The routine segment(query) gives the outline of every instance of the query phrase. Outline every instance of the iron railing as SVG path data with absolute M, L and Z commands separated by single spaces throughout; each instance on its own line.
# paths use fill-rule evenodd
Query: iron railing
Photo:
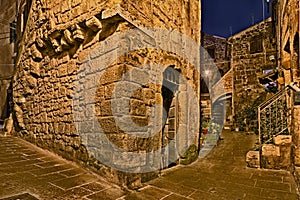
M 271 143 L 273 142 L 273 138 L 279 135 L 290 135 L 289 128 L 289 122 L 290 110 L 288 104 L 288 99 L 290 87 L 286 86 L 286 87 L 278 92 L 273 96 L 258 107 L 258 118 L 259 136 L 259 140 L 261 145 Z

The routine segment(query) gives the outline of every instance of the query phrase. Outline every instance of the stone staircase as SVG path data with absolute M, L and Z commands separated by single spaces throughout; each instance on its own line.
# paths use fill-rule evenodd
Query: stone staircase
M 217 83 L 213 85 L 212 90 L 212 97 L 211 101 L 214 103 L 215 102 L 219 99 L 226 96 L 228 94 L 232 94 L 233 90 L 233 71 L 231 68 Z
M 198 157 L 202 158 L 204 157 L 216 146 L 221 134 L 223 126 L 226 125 L 224 126 L 228 129 L 232 128 L 230 123 L 224 123 L 226 122 L 225 117 L 226 119 L 226 102 L 228 98 L 231 98 L 232 92 L 232 74 L 233 76 L 232 69 L 231 69 L 212 87 L 211 92 L 212 94 L 210 95 L 211 99 L 211 105 L 210 112 L 211 110 L 210 124 L 217 124 L 220 128 L 219 130 L 215 131 L 209 130 L 207 135 L 206 133 L 203 144 Z
M 273 169 L 283 169 L 287 170 L 291 168 L 292 164 L 291 157 L 293 143 L 292 140 L 291 132 L 290 132 L 292 124 L 291 119 L 292 112 L 290 94 L 294 91 L 300 90 L 295 84 L 287 85 L 287 86 L 268 99 L 258 107 L 258 117 L 259 139 L 259 144 L 258 148 L 254 151 L 249 151 L 246 156 L 246 160 L 248 167 L 258 168 Z
M 205 137 L 203 144 L 202 144 L 203 146 L 200 151 L 199 154 L 199 158 L 203 158 L 207 156 L 215 146 L 216 146 L 219 139 L 219 134 L 215 133 L 208 133 L 210 134 L 206 134 Z

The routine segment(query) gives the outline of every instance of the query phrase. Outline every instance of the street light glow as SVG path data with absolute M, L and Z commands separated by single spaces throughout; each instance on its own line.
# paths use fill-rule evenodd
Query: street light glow
M 204 73 L 207 77 L 210 73 L 210 71 L 209 70 L 205 70 Z

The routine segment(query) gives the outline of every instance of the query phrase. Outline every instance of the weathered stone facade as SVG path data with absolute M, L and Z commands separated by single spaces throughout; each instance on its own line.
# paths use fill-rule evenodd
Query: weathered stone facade
M 202 33 L 201 38 L 201 45 L 206 52 L 203 52 L 201 61 L 202 65 L 209 65 L 213 64 L 214 65 L 219 69 L 220 75 L 221 76 L 223 76 L 229 71 L 230 67 L 229 59 L 228 58 L 229 50 L 227 43 L 227 39 L 225 38 L 220 37 L 212 35 L 206 33 Z M 209 74 L 209 79 L 210 77 L 209 85 L 210 83 L 212 87 L 218 81 L 217 77 L 213 74 Z M 206 66 L 201 67 L 204 69 L 209 69 L 209 66 L 205 67 Z M 205 74 L 202 75 L 205 76 Z
M 201 93 L 202 123 L 203 127 L 211 118 L 218 118 L 219 116 L 220 109 L 214 106 L 215 101 L 224 94 L 224 82 L 219 80 L 228 72 L 230 68 L 230 64 L 228 58 L 228 50 L 227 39 L 220 37 L 204 33 L 202 33 L 201 38 L 201 68 L 202 72 L 201 81 Z M 231 107 L 229 104 L 227 109 L 230 114 Z M 218 93 L 222 93 L 217 97 L 216 95 Z M 232 78 L 230 82 L 232 86 Z M 225 79 L 227 80 L 227 76 Z M 222 121 L 225 119 L 221 119 Z
M 291 0 L 289 1 L 282 1 L 284 2 L 274 1 L 273 4 L 273 19 L 274 21 L 277 39 L 277 45 L 279 49 L 278 54 L 280 61 L 278 65 L 283 67 L 285 82 L 286 85 L 292 82 L 299 82 L 299 1 L 295 0 Z
M 276 56 L 276 43 L 273 36 L 272 25 L 271 19 L 270 18 L 249 28 L 229 38 L 232 50 L 231 51 L 231 64 L 233 72 L 233 107 L 234 119 L 236 126 L 242 129 L 243 131 L 246 126 L 253 130 L 257 130 L 257 106 L 264 101 L 266 94 L 263 85 L 260 84 L 258 77 L 264 74 L 263 70 L 272 70 L 276 68 L 276 64 L 270 56 Z
M 12 0 L 0 0 L 0 23 L 1 27 L 0 34 L 0 119 L 5 119 L 8 114 L 8 110 L 7 91 L 9 87 L 13 73 L 14 67 L 14 43 L 11 39 L 11 27 L 10 29 L 11 23 L 15 20 L 16 10 L 16 1 Z
M 291 166 L 291 162 L 292 142 L 292 137 L 288 135 L 279 135 L 275 137 L 274 138 L 274 144 L 265 144 L 262 146 L 261 157 L 261 166 L 262 168 L 271 169 L 278 169 L 276 170 L 282 169 L 289 170 Z
M 300 20 L 299 15 L 299 0 L 281 1 L 273 1 L 273 18 L 275 26 L 277 42 L 278 50 L 278 56 L 280 59 L 278 63 L 279 68 L 283 74 L 283 84 L 288 85 L 296 81 L 296 84 L 299 88 L 300 74 L 299 47 L 299 24 Z M 299 116 L 300 112 L 300 108 L 298 104 L 294 106 L 294 93 L 292 92 L 288 98 L 288 107 L 292 110 L 292 114 L 289 120 L 290 127 L 290 132 L 293 137 L 294 152 L 292 155 L 292 159 L 296 166 L 300 166 L 299 158 L 300 154 L 299 146 L 300 142 L 299 138 L 300 132 Z
M 190 46 L 185 46 L 184 38 L 177 35 L 159 35 L 159 31 L 148 31 L 143 27 L 162 28 L 177 31 L 193 39 L 196 44 L 200 45 L 200 2 L 196 0 L 186 1 L 144 1 L 140 2 L 115 0 L 106 1 L 94 0 L 51 1 L 47 0 L 37 0 L 32 2 L 31 10 L 20 46 L 20 50 L 17 65 L 17 72 L 13 78 L 15 133 L 35 143 L 39 146 L 49 149 L 69 159 L 75 160 L 91 166 L 99 173 L 107 177 L 112 181 L 125 186 L 135 187 L 159 172 L 154 166 L 152 171 L 147 169 L 149 173 L 141 174 L 143 168 L 160 163 L 161 168 L 167 167 L 171 160 L 176 163 L 191 159 L 183 152 L 178 152 L 179 146 L 197 150 L 198 142 L 197 135 L 190 134 L 199 130 L 199 106 L 188 94 L 190 88 L 199 103 L 199 72 L 195 65 L 197 61 L 190 63 L 186 59 L 166 50 L 171 49 L 170 45 L 178 44 L 178 48 L 183 51 L 189 50 Z M 163 109 L 153 111 L 152 107 L 157 104 L 164 106 L 168 113 L 166 120 L 162 118 Z M 160 127 L 150 120 L 155 118 L 165 123 L 164 128 L 153 135 L 151 134 Z M 141 154 L 139 160 L 121 153 L 123 151 Z M 163 150 L 162 157 L 148 156 L 150 152 Z M 171 92 L 163 87 L 164 81 L 171 81 Z M 105 148 L 111 143 L 121 151 L 113 153 L 110 148 Z M 95 132 L 95 124 L 100 125 L 102 133 Z M 164 76 L 169 71 L 173 72 L 172 77 Z M 104 134 L 108 141 L 101 140 Z M 140 84 L 148 81 L 153 84 Z M 126 169 L 133 173 L 122 172 Z M 178 154 L 183 156 L 178 160 Z M 137 163 L 143 165 L 133 166 Z M 118 50 L 123 47 L 123 52 Z M 132 52 L 126 52 L 126 48 Z

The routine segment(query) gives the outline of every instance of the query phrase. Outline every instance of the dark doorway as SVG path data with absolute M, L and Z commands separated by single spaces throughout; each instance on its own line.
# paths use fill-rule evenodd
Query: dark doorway
M 176 146 L 176 134 L 178 123 L 178 101 L 177 97 L 179 86 L 179 79 L 180 71 L 175 69 L 174 66 L 168 66 L 163 73 L 163 84 L 161 89 L 163 101 L 164 114 L 163 121 L 164 125 L 162 131 L 162 144 L 164 147 L 168 147 L 163 150 L 163 158 L 162 162 L 163 168 L 171 167 L 175 165 L 178 158 L 178 154 Z

